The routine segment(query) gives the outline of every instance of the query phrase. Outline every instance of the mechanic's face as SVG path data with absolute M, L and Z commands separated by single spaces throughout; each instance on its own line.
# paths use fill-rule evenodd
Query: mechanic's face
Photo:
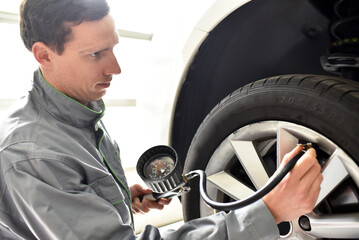
M 113 51 L 114 46 L 118 43 L 118 38 L 113 19 L 109 14 L 101 20 L 84 22 L 76 26 L 72 26 L 72 33 L 71 40 L 65 44 L 64 52 L 61 55 L 55 54 L 52 60 L 53 64 L 53 79 L 50 83 L 57 89 L 63 93 L 85 105 L 94 100 L 98 100 L 105 95 L 107 89 L 110 85 L 112 79 L 112 75 L 121 73 L 121 70 Z

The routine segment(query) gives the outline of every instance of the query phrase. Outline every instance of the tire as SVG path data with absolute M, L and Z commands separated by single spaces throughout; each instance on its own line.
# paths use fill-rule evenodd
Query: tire
M 236 179 L 239 184 L 245 185 L 254 191 L 259 188 L 258 183 L 254 183 L 251 175 L 241 161 L 237 161 L 238 152 L 230 143 L 234 141 L 246 141 L 252 144 L 268 177 L 272 175 L 278 166 L 281 156 L 292 148 L 295 143 L 303 141 L 316 143 L 318 147 L 317 151 L 318 159 L 323 166 L 324 186 L 322 201 L 317 204 L 311 216 L 312 222 L 318 220 L 314 216 L 323 215 L 327 217 L 337 213 L 354 214 L 355 222 L 359 222 L 359 170 L 358 166 L 359 156 L 359 84 L 353 81 L 329 76 L 305 75 L 284 75 L 256 81 L 237 90 L 225 98 L 213 109 L 200 126 L 192 142 L 185 161 L 184 173 L 196 169 L 206 170 L 207 177 L 223 171 Z M 327 233 L 322 233 L 323 229 L 315 228 L 309 233 L 302 229 L 299 220 L 287 224 L 284 230 L 280 230 L 283 238 L 296 236 L 300 239 L 319 239 L 328 238 L 344 239 L 354 235 L 359 236 L 358 230 L 349 230 L 345 232 L 337 229 L 338 226 L 333 226 L 334 230 Z M 213 210 L 207 208 L 200 199 L 197 181 L 190 181 L 191 191 L 182 197 L 182 201 L 185 221 L 212 214 Z M 218 201 L 230 201 L 235 198 L 230 191 L 225 191 L 214 184 L 207 184 L 210 196 Z M 339 163 L 343 168 L 343 179 L 334 181 L 329 168 L 334 168 L 332 159 L 340 159 Z M 342 222 L 349 221 L 349 217 L 336 220 Z M 350 205 L 343 201 L 345 197 L 350 199 Z

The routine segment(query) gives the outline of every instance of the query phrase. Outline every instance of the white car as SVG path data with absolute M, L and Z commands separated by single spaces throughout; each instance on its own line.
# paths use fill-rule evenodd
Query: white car
M 194 28 L 182 53 L 183 67 L 174 103 L 170 128 L 170 145 L 177 151 L 185 172 L 196 169 L 205 169 L 209 182 L 208 191 L 213 200 L 227 202 L 242 198 L 261 187 L 275 171 L 284 154 L 297 143 L 308 142 L 317 144 L 318 159 L 322 165 L 324 178 L 320 195 L 314 211 L 292 222 L 282 223 L 279 227 L 283 239 L 359 239 L 359 77 L 359 6 L 357 1 L 345 0 L 255 0 L 251 1 L 219 0 L 214 2 Z M 215 213 L 213 209 L 207 207 L 200 198 L 197 183 L 190 182 L 192 190 L 182 197 L 182 201 L 185 221 Z
M 175 59 L 164 54 L 156 58 L 162 65 L 153 78 L 168 91 L 156 91 L 159 87 L 147 79 L 151 68 L 142 69 L 144 75 L 140 90 L 142 99 L 136 103 L 149 111 L 129 120 L 128 124 L 119 121 L 127 116 L 109 115 L 115 126 L 120 125 L 113 133 L 121 136 L 129 125 L 135 126 L 138 120 L 155 119 L 149 124 L 132 134 L 134 140 L 124 137 L 120 147 L 128 143 L 132 147 L 137 139 L 145 140 L 134 146 L 141 149 L 154 142 L 168 143 L 177 151 L 185 173 L 198 168 L 205 170 L 208 178 L 208 192 L 213 200 L 227 202 L 245 197 L 261 187 L 275 171 L 284 154 L 299 142 L 316 143 L 318 159 L 322 165 L 324 178 L 320 195 L 314 211 L 294 221 L 280 224 L 281 239 L 359 239 L 359 42 L 359 0 L 205 0 L 189 1 L 182 0 L 188 7 L 188 11 L 176 13 L 176 3 L 165 1 L 174 11 L 166 13 L 180 16 L 176 21 L 183 25 L 192 25 L 191 20 L 197 18 L 195 26 L 188 31 L 184 31 L 171 42 L 169 35 L 177 31 L 176 27 L 169 28 L 160 36 L 154 35 L 153 44 L 158 43 L 164 52 L 175 51 L 172 45 L 181 46 L 183 38 L 187 38 L 185 46 Z M 22 71 L 31 73 L 38 66 L 29 66 L 33 56 L 23 56 L 24 49 L 18 35 L 18 29 L 7 23 L 17 24 L 18 14 L 10 14 L 1 9 L 0 14 L 1 30 L 7 33 L 2 40 L 3 50 L 11 49 L 11 53 L 3 57 L 3 79 L 10 79 L 17 93 L 25 85 L 22 81 L 29 82 L 27 77 L 11 78 L 18 65 L 11 63 L 23 60 Z M 197 182 L 190 182 L 192 190 L 181 197 L 185 221 L 214 213 L 213 209 L 207 207 L 200 199 Z M 1 93 L 2 100 L 0 110 L 7 108 L 13 98 L 7 86 Z M 130 52 L 137 72 L 138 51 Z M 18 47 L 8 48 L 16 38 L 19 42 Z M 170 65 L 171 60 L 176 62 L 175 66 L 163 67 L 163 63 Z M 113 87 L 116 97 L 121 88 Z M 126 101 L 127 105 L 136 105 L 135 101 Z M 120 105 L 121 101 L 114 100 L 112 105 Z M 115 107 L 111 113 L 118 114 L 119 110 Z M 143 7 L 150 17 L 152 12 Z M 168 41 L 157 41 L 164 36 Z M 143 38 L 147 39 L 153 36 L 145 34 Z

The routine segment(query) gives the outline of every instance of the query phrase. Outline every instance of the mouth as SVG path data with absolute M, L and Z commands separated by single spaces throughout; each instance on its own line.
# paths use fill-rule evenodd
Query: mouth
M 110 82 L 106 82 L 102 83 L 99 83 L 96 85 L 102 88 L 109 88 L 111 84 Z

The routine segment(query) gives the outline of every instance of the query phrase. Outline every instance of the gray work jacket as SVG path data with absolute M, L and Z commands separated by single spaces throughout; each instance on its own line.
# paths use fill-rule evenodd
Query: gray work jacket
M 111 239 L 217 239 L 277 239 L 278 231 L 270 212 L 261 200 L 247 208 L 227 213 L 221 213 L 187 223 L 175 231 L 169 231 L 161 235 L 158 229 L 149 224 L 138 237 L 134 234 L 130 192 L 119 157 L 119 149 L 115 141 L 110 138 L 101 120 L 105 110 L 102 100 L 93 102 L 87 107 L 62 94 L 50 85 L 43 77 L 39 69 L 34 74 L 33 89 L 18 102 L 0 126 L 0 239 L 59 239 L 63 240 L 88 239 L 104 240 Z

